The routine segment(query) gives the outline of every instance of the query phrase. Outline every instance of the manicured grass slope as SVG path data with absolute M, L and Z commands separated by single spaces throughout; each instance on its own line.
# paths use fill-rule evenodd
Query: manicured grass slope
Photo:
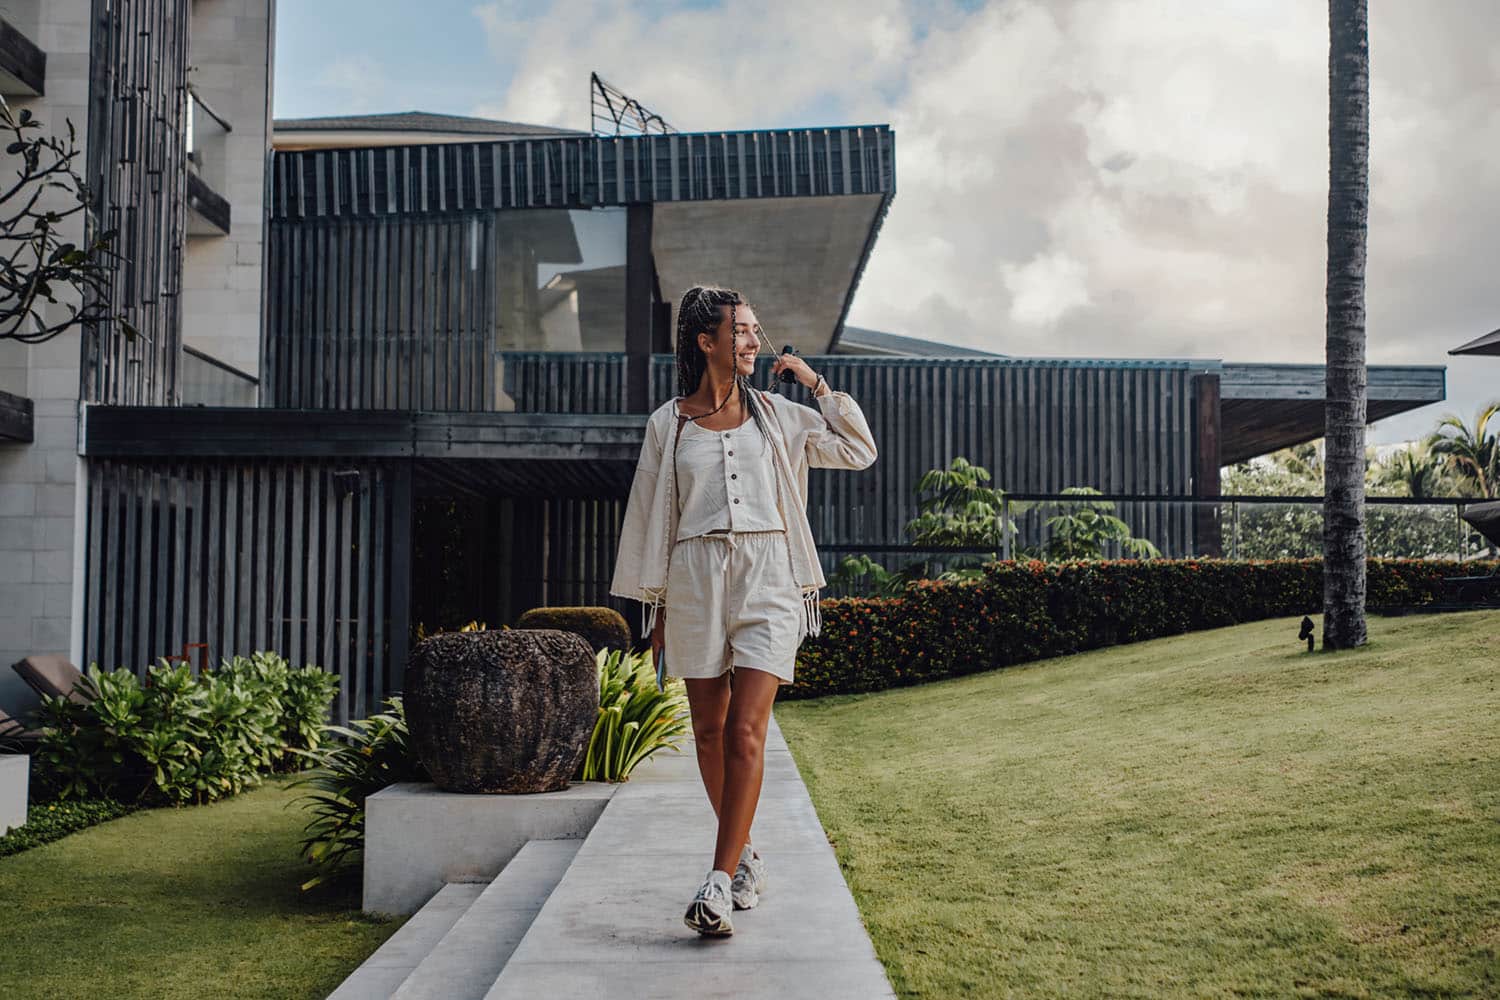
M 1298 649 L 1293 618 L 1121 647 L 910 689 L 781 705 L 777 714 L 889 974 L 902 997 L 1500 997 L 1500 613 L 1371 620 L 1372 645 L 1352 653 L 1310 655 Z
M 304 896 L 296 888 L 309 871 L 297 856 L 296 842 L 306 816 L 300 808 L 286 808 L 297 793 L 280 780 L 241 796 L 208 806 L 139 812 L 0 861 L 0 897 L 7 903 L 0 953 L 5 998 L 194 998 L 323 998 L 400 924 L 366 920 L 358 911 L 357 887 Z

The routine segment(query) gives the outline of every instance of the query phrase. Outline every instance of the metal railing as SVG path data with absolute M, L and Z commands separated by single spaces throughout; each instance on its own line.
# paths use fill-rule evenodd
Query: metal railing
M 253 407 L 257 405 L 259 383 L 257 378 L 185 344 L 179 368 L 179 387 L 182 405 Z
M 1209 557 L 1245 561 L 1319 557 L 1322 553 L 1323 497 L 1233 496 L 1209 498 L 1112 494 L 1083 496 L 1054 493 L 1018 493 L 1005 496 L 990 534 L 992 544 L 963 546 L 819 538 L 819 550 L 831 579 L 847 557 L 877 565 L 856 581 L 834 584 L 828 596 L 872 592 L 882 573 L 903 573 L 908 577 L 932 578 L 957 570 L 974 569 L 992 560 L 1134 559 L 1150 557 L 1151 551 L 1163 558 Z M 1500 557 L 1500 552 L 1461 517 L 1466 506 L 1484 501 L 1478 497 L 1429 499 L 1368 497 L 1365 518 L 1369 557 L 1461 561 Z M 1150 549 L 1132 544 L 1132 539 L 1150 543 Z

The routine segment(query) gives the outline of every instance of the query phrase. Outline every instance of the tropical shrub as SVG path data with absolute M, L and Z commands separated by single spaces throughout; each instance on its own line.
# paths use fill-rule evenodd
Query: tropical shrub
M 309 718 L 325 718 L 338 681 L 313 678 L 307 671 L 289 671 L 275 654 L 257 654 L 257 658 L 226 663 L 224 669 L 195 676 L 190 665 L 161 662 L 147 669 L 145 684 L 131 670 L 102 671 L 92 666 L 81 683 L 88 698 L 83 704 L 61 697 L 45 697 L 38 712 L 43 735 L 34 757 L 39 783 L 60 799 L 109 798 L 132 804 L 179 804 L 209 801 L 240 792 L 286 761 L 290 738 L 300 743 Z
M 272 652 L 260 651 L 248 657 L 238 656 L 221 664 L 218 675 L 239 677 L 252 687 L 259 687 L 263 697 L 268 695 L 280 702 L 281 710 L 278 725 L 280 745 L 271 761 L 272 770 L 281 772 L 299 769 L 306 761 L 297 751 L 317 749 L 333 698 L 337 695 L 339 681 L 337 676 L 315 666 L 292 668 L 287 660 Z
M 1048 502 L 1043 508 L 1051 513 L 1045 523 L 1047 534 L 1044 550 L 1049 561 L 1092 560 L 1103 559 L 1111 547 L 1118 547 L 1124 554 L 1139 559 L 1160 557 L 1160 552 L 1150 540 L 1134 537 L 1128 524 L 1113 513 L 1115 508 L 1112 501 L 1091 499 L 1100 495 L 1099 490 L 1089 487 L 1067 487 L 1061 493 L 1079 500 Z
M 599 606 L 544 607 L 528 610 L 518 618 L 516 629 L 557 629 L 581 635 L 595 653 L 608 648 L 628 648 L 633 640 L 630 628 L 622 615 L 612 608 Z
M 916 581 L 898 598 L 839 598 L 822 601 L 822 634 L 805 640 L 799 652 L 794 684 L 782 696 L 794 698 L 882 690 L 1112 645 L 1281 616 L 1321 613 L 1322 568 L 1320 559 L 1249 562 L 1214 560 L 1085 561 L 1060 564 L 1036 562 L 990 562 L 979 581 Z M 1454 573 L 1453 563 L 1413 560 L 1369 560 L 1368 599 L 1369 605 L 1426 605 L 1440 595 L 1443 578 Z M 1496 564 L 1470 564 L 1465 572 L 1485 572 Z
M 306 824 L 300 845 L 302 856 L 314 867 L 316 874 L 300 886 L 305 891 L 323 883 L 354 866 L 363 852 L 367 797 L 396 782 L 429 780 L 427 773 L 410 748 L 409 732 L 401 699 L 393 696 L 385 702 L 386 710 L 346 726 L 325 725 L 318 747 L 298 752 L 315 766 L 292 784 L 313 789 L 297 800 L 313 812 L 313 818 Z
M 599 650 L 600 703 L 599 714 L 581 767 L 580 780 L 626 781 L 634 767 L 657 751 L 667 747 L 677 748 L 687 729 L 685 690 L 681 680 L 675 680 L 659 691 L 651 652 L 633 654 L 623 649 Z

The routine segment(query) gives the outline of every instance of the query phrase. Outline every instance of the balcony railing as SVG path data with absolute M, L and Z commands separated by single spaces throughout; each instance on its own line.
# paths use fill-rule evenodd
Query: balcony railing
M 257 405 L 258 379 L 207 354 L 185 345 L 178 375 L 182 404 L 222 407 L 253 407 Z
M 230 203 L 221 193 L 227 189 L 227 136 L 232 130 L 230 123 L 212 109 L 195 88 L 189 84 L 186 117 L 188 173 L 187 180 L 187 202 L 192 214 L 188 228 L 189 236 L 226 235 L 230 229 Z

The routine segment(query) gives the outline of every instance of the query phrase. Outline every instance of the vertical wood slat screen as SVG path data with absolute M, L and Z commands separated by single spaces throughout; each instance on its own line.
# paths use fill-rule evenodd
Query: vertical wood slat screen
M 87 554 L 84 629 L 85 662 L 106 668 L 127 667 L 140 671 L 163 656 L 179 656 L 192 644 L 207 643 L 207 662 L 264 649 L 282 653 L 296 666 L 313 662 L 341 678 L 333 715 L 340 721 L 367 715 L 399 684 L 400 670 L 389 661 L 389 568 L 393 468 L 381 463 L 244 461 L 138 462 L 91 460 L 88 464 Z M 193 663 L 199 663 L 200 650 L 187 649 Z
M 494 408 L 491 348 L 494 326 L 494 215 L 325 220 L 314 223 L 274 224 L 269 228 L 264 383 L 269 406 L 301 408 L 482 411 Z
M 81 397 L 84 401 L 128 405 L 169 405 L 177 402 L 177 367 L 181 336 L 180 299 L 186 226 L 186 120 L 189 0 L 92 0 L 86 176 L 91 189 L 90 238 L 114 229 L 111 247 L 120 257 L 111 269 L 104 297 L 109 314 L 123 317 L 140 335 L 128 338 L 120 324 L 106 323 L 81 338 Z
M 1009 492 L 1050 493 L 1072 486 L 1091 486 L 1103 492 L 1190 497 L 1192 468 L 1191 367 L 1177 364 L 934 358 L 869 359 L 832 356 L 807 358 L 835 389 L 850 392 L 866 415 L 880 453 L 875 466 L 862 472 L 812 470 L 809 479 L 809 517 L 821 550 L 838 556 L 839 545 L 904 543 L 906 522 L 916 514 L 915 489 L 923 474 L 960 456 L 991 471 L 992 484 Z M 1142 503 L 1116 506 L 1137 535 L 1150 538 L 1167 555 L 1192 555 L 1191 512 L 1187 504 Z M 675 395 L 675 358 L 659 354 L 652 359 L 652 407 Z M 816 405 L 804 388 L 788 385 L 782 392 L 794 402 Z M 759 386 L 769 385 L 769 361 L 761 360 L 753 380 Z

